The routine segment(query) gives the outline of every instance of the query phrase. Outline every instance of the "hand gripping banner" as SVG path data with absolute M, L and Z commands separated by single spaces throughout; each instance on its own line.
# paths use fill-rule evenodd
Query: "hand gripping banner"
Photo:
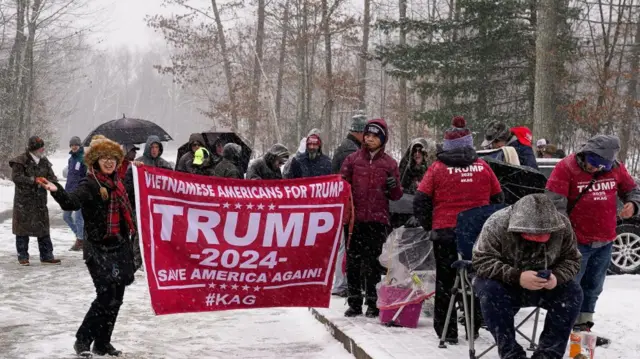
M 350 194 L 350 186 L 338 176 L 331 176 L 292 180 L 270 181 L 246 181 L 194 175 L 144 166 L 133 168 L 135 186 L 138 230 L 152 306 L 156 315 L 179 313 L 274 307 L 328 307 L 336 256 L 342 235 Z

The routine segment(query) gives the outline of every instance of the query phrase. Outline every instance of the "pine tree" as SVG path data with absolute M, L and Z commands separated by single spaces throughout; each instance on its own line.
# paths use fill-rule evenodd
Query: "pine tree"
M 412 81 L 417 91 L 435 105 L 416 116 L 435 126 L 448 126 L 453 116 L 462 115 L 472 120 L 474 129 L 480 131 L 491 120 L 503 120 L 510 124 L 531 122 L 533 94 L 535 43 L 534 33 L 535 7 L 535 0 L 458 0 L 453 15 L 448 18 L 429 22 L 412 20 L 379 22 L 377 26 L 388 34 L 404 27 L 409 34 L 407 45 L 391 44 L 377 48 L 377 56 L 387 67 L 391 75 Z

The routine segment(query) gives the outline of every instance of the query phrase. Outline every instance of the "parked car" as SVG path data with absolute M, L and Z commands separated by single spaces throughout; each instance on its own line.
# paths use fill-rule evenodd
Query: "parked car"
M 640 274 L 640 220 L 637 216 L 630 219 L 624 220 L 618 217 L 616 230 L 617 236 L 613 245 L 613 251 L 609 271 L 613 274 Z M 548 178 L 556 165 L 561 159 L 541 158 L 536 160 L 540 171 Z M 618 209 L 622 209 L 623 203 L 618 199 Z M 640 179 L 635 179 L 637 184 L 640 185 Z

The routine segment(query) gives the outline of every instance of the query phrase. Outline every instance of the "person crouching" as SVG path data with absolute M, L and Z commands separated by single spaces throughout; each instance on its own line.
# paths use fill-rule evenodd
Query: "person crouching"
M 583 294 L 578 282 L 574 279 L 580 270 L 581 256 L 569 219 L 556 211 L 553 202 L 544 194 L 535 194 L 524 197 L 512 206 L 494 213 L 485 224 L 473 251 L 473 264 L 476 274 L 473 285 L 479 300 L 485 323 L 496 341 L 500 358 L 517 359 L 527 359 L 525 351 L 516 340 L 516 330 L 514 326 L 514 316 L 521 307 L 541 307 L 547 310 L 544 328 L 532 359 L 558 359 L 563 357 L 574 322 L 579 315 Z
M 59 183 L 44 181 L 41 185 L 51 192 L 52 196 L 63 210 L 72 211 L 81 210 L 85 221 L 86 238 L 83 249 L 85 261 L 94 284 L 97 295 L 77 332 L 74 348 L 77 354 L 83 357 L 91 357 L 90 347 L 93 342 L 93 354 L 117 356 L 122 353 L 111 345 L 111 337 L 124 295 L 125 287 L 134 282 L 134 265 L 132 239 L 136 229 L 133 220 L 131 206 L 126 192 L 115 171 L 123 160 L 124 154 L 119 144 L 101 136 L 95 136 L 84 158 L 88 171 L 87 177 L 81 181 L 74 191 L 67 192 Z

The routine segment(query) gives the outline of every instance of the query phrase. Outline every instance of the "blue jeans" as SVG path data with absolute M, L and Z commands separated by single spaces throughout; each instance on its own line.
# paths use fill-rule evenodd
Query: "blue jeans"
M 581 306 L 581 313 L 595 313 L 595 307 L 599 296 L 603 290 L 604 283 L 611 259 L 613 242 L 602 247 L 596 248 L 586 245 L 578 245 L 578 248 L 582 255 L 580 271 L 576 277 L 576 282 L 580 283 L 584 294 L 584 299 Z
M 563 358 L 573 325 L 579 313 L 580 304 L 582 300 L 582 291 L 577 282 L 573 280 L 562 284 L 551 290 L 530 291 L 518 286 L 511 286 L 495 280 L 480 278 L 475 278 L 473 283 L 476 294 L 479 298 L 484 321 L 495 340 L 498 347 L 500 358 L 505 359 L 515 359 L 526 358 L 526 354 L 521 345 L 517 343 L 514 318 L 519 309 L 525 307 L 540 307 L 546 309 L 547 313 L 536 353 L 542 354 L 544 358 Z
M 84 222 L 82 213 L 79 209 L 78 211 L 64 211 L 63 216 L 64 221 L 65 221 L 75 235 L 77 240 L 82 241 L 84 236 Z
M 53 247 L 51 239 L 49 235 L 41 237 L 37 238 L 41 261 L 54 259 L 53 251 Z M 29 258 L 28 248 L 29 248 L 29 236 L 16 236 L 16 247 L 18 256 L 18 260 L 28 260 Z
M 347 282 L 347 278 L 343 270 L 343 265 L 344 257 L 346 253 L 346 241 L 348 234 L 346 229 L 343 234 L 341 242 L 339 248 L 334 275 L 334 281 L 333 285 L 332 294 L 337 294 L 346 291 L 348 288 Z

